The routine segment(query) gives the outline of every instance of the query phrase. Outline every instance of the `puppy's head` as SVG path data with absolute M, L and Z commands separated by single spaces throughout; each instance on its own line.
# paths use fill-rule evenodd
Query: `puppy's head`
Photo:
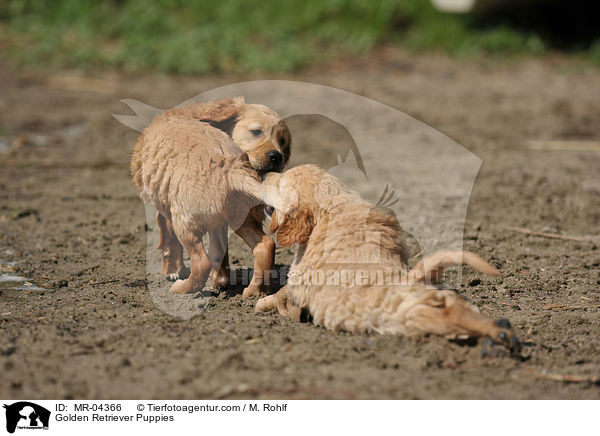
M 273 171 L 278 172 L 282 171 L 290 157 L 291 149 L 291 136 L 288 128 L 284 121 L 273 111 L 264 105 L 252 104 L 245 104 L 241 109 L 231 135 L 234 141 L 242 150 L 248 154 L 250 161 L 255 168 L 261 172 Z
M 251 163 L 255 169 L 262 173 L 272 171 L 281 172 L 290 158 L 291 148 L 291 135 L 287 126 L 278 114 L 266 106 L 257 104 L 246 104 L 243 97 L 236 97 L 200 104 L 194 108 L 200 121 L 206 122 L 212 126 L 221 130 L 231 136 L 234 142 L 242 151 L 247 153 Z
M 327 213 L 328 209 L 336 200 L 340 194 L 350 192 L 340 180 L 313 165 L 303 165 L 291 169 L 281 174 L 269 173 L 264 176 L 262 184 L 264 196 L 263 200 L 268 206 L 264 211 L 272 217 L 268 230 L 271 234 L 277 232 L 277 240 L 280 245 L 286 246 L 297 242 L 302 244 L 307 242 L 318 220 Z

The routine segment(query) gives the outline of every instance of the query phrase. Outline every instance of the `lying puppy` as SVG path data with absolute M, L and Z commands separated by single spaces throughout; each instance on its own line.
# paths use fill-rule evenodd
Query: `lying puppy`
M 396 219 L 378 210 L 349 190 L 339 179 L 312 165 L 303 165 L 289 170 L 282 174 L 269 173 L 265 176 L 263 200 L 274 207 L 268 232 L 277 232 L 277 241 L 284 247 L 298 242 L 297 253 L 289 272 L 287 285 L 275 294 L 260 299 L 255 307 L 257 311 L 276 310 L 293 319 L 299 319 L 301 311 L 307 311 L 314 323 L 332 330 L 343 330 L 356 333 L 371 332 L 409 335 L 430 333 L 455 338 L 486 336 L 513 349 L 518 346 L 518 339 L 510 333 L 510 323 L 506 320 L 493 321 L 480 313 L 453 291 L 425 285 L 436 283 L 446 266 L 464 263 L 490 274 L 497 274 L 496 269 L 471 252 L 452 251 L 442 252 L 425 259 L 409 272 L 406 263 L 406 251 L 399 237 L 400 227 Z
M 273 267 L 275 243 L 262 231 L 263 209 L 255 200 L 241 194 L 251 188 L 244 189 L 243 183 L 256 183 L 257 172 L 252 173 L 250 166 L 260 172 L 281 171 L 290 157 L 291 138 L 288 128 L 277 114 L 263 105 L 245 104 L 242 97 L 205 103 L 199 103 L 167 111 L 156 117 L 140 136 L 133 152 L 131 166 L 134 182 L 144 200 L 153 203 L 157 210 L 157 222 L 160 234 L 158 248 L 162 255 L 162 274 L 171 280 L 177 280 L 170 290 L 177 293 L 189 293 L 202 289 L 212 269 L 215 283 L 221 285 L 229 282 L 227 247 L 227 225 L 231 226 L 253 251 L 255 259 L 253 280 L 244 291 L 244 296 L 259 295 L 268 289 L 263 272 Z M 191 258 L 191 275 L 185 280 L 189 273 L 183 262 L 183 247 Z M 211 236 L 208 256 L 202 244 L 202 237 L 206 232 Z M 226 159 L 246 152 L 245 163 L 238 159 Z

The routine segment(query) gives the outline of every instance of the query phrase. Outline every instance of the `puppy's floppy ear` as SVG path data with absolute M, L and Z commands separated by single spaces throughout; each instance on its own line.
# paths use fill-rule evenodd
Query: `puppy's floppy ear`
M 273 134 L 277 141 L 281 149 L 284 158 L 283 161 L 285 165 L 290 158 L 292 137 L 286 123 L 282 119 L 273 129 Z
M 244 103 L 243 97 L 238 97 L 234 98 L 230 98 L 213 102 L 201 115 L 200 121 L 205 122 L 231 136 L 234 128 L 241 115 L 241 107 Z
M 271 220 L 269 224 L 268 231 L 271 235 L 277 231 L 279 227 L 277 213 L 278 213 L 276 209 L 274 209 L 272 214 L 271 215 Z
M 277 240 L 281 246 L 289 246 L 296 242 L 304 244 L 308 241 L 314 227 L 314 217 L 311 211 L 306 208 L 301 208 L 293 215 L 286 215 L 284 221 L 279 226 L 277 233 Z

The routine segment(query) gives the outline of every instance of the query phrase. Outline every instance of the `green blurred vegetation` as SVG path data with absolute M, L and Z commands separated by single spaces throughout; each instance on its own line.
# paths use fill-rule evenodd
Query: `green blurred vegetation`
M 278 71 L 293 71 L 306 66 L 329 61 L 339 56 L 364 54 L 380 44 L 393 44 L 414 50 L 439 50 L 458 56 L 530 54 L 538 54 L 557 49 L 566 49 L 600 61 L 600 39 L 586 35 L 581 39 L 563 44 L 561 37 L 555 38 L 534 22 L 533 26 L 509 16 L 482 17 L 443 14 L 434 10 L 428 0 L 302 0 L 257 1 L 229 0 L 214 1 L 204 0 L 106 0 L 0 0 L 0 47 L 20 65 L 39 65 L 61 68 L 116 68 L 132 72 L 149 71 L 189 74 L 217 72 Z

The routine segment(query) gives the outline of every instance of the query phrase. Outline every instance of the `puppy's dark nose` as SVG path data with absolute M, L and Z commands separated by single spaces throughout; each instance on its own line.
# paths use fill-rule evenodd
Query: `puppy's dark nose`
M 282 154 L 278 151 L 272 150 L 267 153 L 267 156 L 273 167 L 276 168 L 280 166 L 282 162 L 283 158 Z
M 266 205 L 265 204 L 264 210 L 266 215 L 268 216 L 272 216 L 274 209 L 272 206 Z

